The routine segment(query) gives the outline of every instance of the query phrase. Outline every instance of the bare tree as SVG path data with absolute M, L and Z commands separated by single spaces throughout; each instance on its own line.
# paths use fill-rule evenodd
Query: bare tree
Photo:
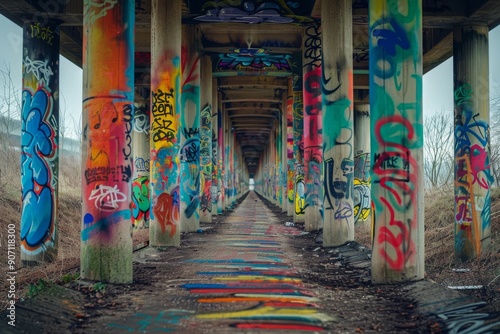
M 20 123 L 21 105 L 21 96 L 20 89 L 13 83 L 11 70 L 9 65 L 5 64 L 5 69 L 0 69 L 0 157 L 0 182 L 4 187 L 4 183 L 18 176 L 20 172 L 19 167 L 16 163 L 19 159 L 16 150 L 20 148 L 20 141 L 13 138 L 20 138 L 20 136 L 15 136 L 16 131 L 20 133 L 21 121 Z M 15 165 L 17 168 L 13 169 Z
M 495 89 L 492 90 L 492 96 L 490 99 L 490 167 L 492 175 L 495 180 L 493 185 L 500 186 L 500 84 L 497 82 L 495 85 Z
M 451 185 L 453 178 L 453 156 L 453 122 L 449 120 L 453 118 L 443 112 L 432 115 L 427 118 L 424 123 L 425 144 L 424 149 L 424 173 L 426 181 L 426 185 L 431 189 L 446 187 Z

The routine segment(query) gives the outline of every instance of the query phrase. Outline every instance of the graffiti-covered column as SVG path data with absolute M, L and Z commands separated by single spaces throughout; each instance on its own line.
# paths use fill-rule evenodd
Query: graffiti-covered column
M 275 138 L 274 149 L 275 169 L 274 176 L 275 184 L 274 188 L 275 204 L 279 208 L 281 205 L 281 171 L 280 173 L 281 165 L 281 126 L 281 122 L 280 113 L 275 121 Z
M 422 81 L 422 0 L 400 2 L 396 7 L 393 0 L 370 0 L 369 22 L 370 26 L 370 98 L 372 138 L 371 143 L 373 216 L 375 221 L 372 257 L 372 282 L 377 283 L 390 283 L 422 279 L 424 275 L 424 242 L 423 167 Z
M 293 66 L 292 70 L 293 76 L 292 75 L 293 104 L 292 108 L 293 112 L 293 144 L 294 166 L 294 214 L 293 219 L 294 223 L 305 223 L 305 209 L 306 205 L 305 200 L 305 191 L 304 170 L 303 166 L 304 162 L 304 150 L 303 133 L 304 129 L 303 114 L 303 99 L 302 60 L 302 55 L 297 53 L 293 55 L 293 64 L 298 64 Z
M 218 145 L 219 131 L 218 126 L 220 117 L 219 113 L 218 84 L 217 79 L 213 77 L 211 86 L 212 88 L 212 111 L 211 118 L 212 122 L 211 126 L 212 146 L 212 182 L 211 187 L 212 215 L 218 215 L 219 187 L 220 183 L 219 176 L 219 169 L 218 160 L 219 152 Z
M 370 104 L 357 104 L 354 107 L 354 178 L 353 201 L 354 207 L 353 211 L 355 224 L 369 224 L 371 221 L 371 196 L 370 155 L 370 137 L 371 133 L 370 126 Z
M 490 221 L 491 207 L 490 186 L 493 180 L 490 171 L 489 122 L 489 89 L 488 28 L 485 24 L 458 26 L 454 31 L 453 61 L 454 65 L 455 147 L 455 256 L 458 260 L 465 261 L 479 257 L 483 249 L 488 247 L 491 243 L 491 226 Z
M 225 104 L 222 112 L 223 122 L 223 138 L 224 136 L 223 144 L 223 148 L 224 152 L 223 157 L 223 190 L 222 190 L 224 194 L 223 199 L 223 210 L 225 211 L 229 209 L 229 181 L 230 173 L 229 169 L 230 149 L 229 132 L 230 134 L 230 126 L 228 114 L 225 109 Z
M 288 82 L 288 86 L 286 104 L 286 138 L 287 142 L 286 149 L 286 192 L 287 212 L 287 216 L 294 217 L 294 200 L 295 196 L 294 187 L 294 173 L 295 169 L 294 148 L 293 125 L 293 79 L 289 78 Z
M 92 1 L 84 1 L 83 81 L 83 141 L 82 146 L 83 168 L 82 189 L 81 278 L 116 283 L 128 283 L 132 281 L 132 245 L 131 188 L 133 163 L 132 146 L 132 135 L 134 92 L 134 31 L 135 9 L 133 0 L 117 2 L 105 8 Z
M 26 22 L 23 27 L 23 76 L 21 122 L 21 179 L 22 207 L 20 227 L 21 253 L 21 259 L 24 264 L 34 264 L 44 261 L 54 261 L 57 256 L 57 234 L 59 150 L 59 70 L 60 33 L 58 23 L 50 21 L 43 25 L 38 22 Z
M 354 239 L 353 194 L 353 171 L 354 167 L 353 138 L 353 95 L 352 32 L 352 0 L 339 0 L 337 1 L 322 1 L 321 17 L 322 29 L 322 62 L 323 66 L 322 85 L 322 112 L 323 130 L 322 134 L 323 144 L 324 173 L 323 175 L 324 195 L 323 199 L 324 211 L 323 246 L 328 247 L 341 245 Z
M 281 145 L 281 170 L 280 174 L 281 182 L 281 189 L 282 213 L 287 214 L 288 210 L 288 199 L 287 192 L 288 159 L 287 153 L 288 145 L 288 136 L 287 121 L 288 123 L 287 114 L 289 109 L 288 106 L 288 89 L 281 92 L 282 97 L 281 116 L 281 138 L 282 136 Z
M 181 0 L 166 1 L 158 0 L 152 0 L 151 47 L 151 126 L 150 134 L 151 142 L 151 152 L 150 187 L 151 191 L 150 246 L 180 246 L 180 190 L 179 186 L 180 122 L 179 116 L 181 112 L 181 40 L 182 36 L 181 21 Z
M 224 162 L 224 118 L 223 114 L 224 106 L 222 102 L 222 93 L 218 92 L 218 115 L 217 119 L 218 139 L 217 147 L 218 147 L 218 171 L 217 175 L 218 185 L 217 213 L 222 214 L 224 210 Z
M 212 221 L 212 201 L 211 197 L 212 179 L 212 108 L 212 97 L 213 93 L 212 86 L 212 65 L 210 56 L 206 55 L 202 57 L 201 68 L 201 107 L 200 132 L 200 155 L 201 183 L 200 190 L 201 194 L 200 211 L 200 222 L 209 223 Z
M 303 165 L 306 190 L 305 219 L 305 231 L 317 230 L 322 227 L 323 195 L 323 185 L 321 181 L 323 160 L 322 145 L 322 83 L 322 63 L 321 28 L 319 24 L 315 24 L 307 27 L 303 37 L 303 89 L 304 100 L 303 125 L 304 160 Z
M 182 33 L 181 80 L 181 113 L 180 118 L 181 122 L 180 141 L 180 196 L 181 200 L 180 207 L 181 232 L 193 232 L 199 229 L 200 219 L 200 184 L 201 180 L 200 159 L 200 61 L 198 39 L 196 33 L 196 27 L 192 25 L 182 25 Z
M 134 164 L 132 182 L 132 202 L 131 206 L 132 214 L 132 219 L 134 230 L 149 227 L 150 201 L 149 191 L 150 155 L 150 101 L 149 84 L 146 91 L 145 87 L 140 87 L 136 84 L 135 88 L 136 91 L 134 103 L 134 119 L 133 134 L 132 138 L 133 142 L 133 160 Z M 135 76 L 136 83 L 139 77 Z

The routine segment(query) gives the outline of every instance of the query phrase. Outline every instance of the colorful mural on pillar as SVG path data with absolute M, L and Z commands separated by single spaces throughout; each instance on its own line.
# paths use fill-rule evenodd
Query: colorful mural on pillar
M 182 84 L 181 97 L 181 104 L 182 108 L 181 117 L 181 130 L 180 172 L 181 220 L 181 227 L 182 231 L 196 231 L 199 227 L 200 193 L 200 186 L 201 179 L 200 172 L 200 60 L 198 52 L 195 48 L 187 45 L 194 42 L 194 37 L 191 32 L 183 34 L 183 37 L 192 36 L 183 41 L 181 67 Z
M 132 188 L 132 204 L 131 204 L 133 224 L 134 229 L 145 228 L 149 226 L 150 201 L 149 190 L 150 156 L 150 116 L 149 101 L 143 101 L 143 103 L 135 103 L 134 115 L 133 150 L 133 158 L 134 162 Z M 149 96 L 149 91 L 147 95 Z
M 289 206 L 293 207 L 294 203 L 294 179 L 295 163 L 293 151 L 294 147 L 293 128 L 293 96 L 288 96 L 286 102 L 287 103 L 286 110 L 286 121 L 287 127 L 286 131 L 287 137 L 287 162 L 286 185 L 286 190 L 287 192 L 286 197 Z
M 211 115 L 212 123 L 211 133 L 212 135 L 212 141 L 211 145 L 212 149 L 211 161 L 212 169 L 211 198 L 212 204 L 212 214 L 218 214 L 217 205 L 220 194 L 219 193 L 219 176 L 218 153 L 218 124 L 220 111 Z M 213 99 L 218 97 L 215 93 Z
M 134 114 L 134 28 L 134 4 L 131 0 L 111 4 L 105 8 L 88 0 L 84 2 L 84 48 L 83 53 L 84 75 L 83 108 L 83 146 L 82 215 L 82 233 L 81 278 L 116 283 L 127 283 L 132 281 L 131 195 L 133 160 L 131 139 Z M 103 67 L 107 72 L 111 75 L 103 75 Z
M 321 226 L 323 210 L 323 201 L 322 190 L 323 186 L 321 180 L 323 159 L 322 126 L 322 61 L 321 38 L 321 29 L 320 25 L 316 24 L 306 28 L 304 37 L 303 78 L 304 110 L 303 119 L 304 123 L 303 127 L 304 157 L 304 177 L 306 189 L 306 201 L 307 205 L 306 214 L 306 230 L 316 230 Z
M 302 90 L 294 90 L 293 95 L 293 119 L 294 161 L 295 165 L 294 172 L 294 222 L 303 222 L 305 211 L 307 205 L 305 199 L 305 188 L 303 162 L 304 151 L 303 134 L 303 95 Z M 300 79 L 300 84 L 302 83 Z
M 353 211 L 355 223 L 366 222 L 364 221 L 370 220 L 371 208 L 371 178 L 370 173 L 371 169 L 370 156 L 370 134 L 365 130 L 370 128 L 370 120 L 369 105 L 363 107 L 364 110 L 357 109 L 354 111 L 355 117 L 355 141 L 354 176 L 353 201 L 354 207 L 354 211 Z
M 59 28 L 57 24 L 49 22 L 46 26 L 36 22 L 29 22 L 24 24 L 23 31 L 23 82 L 21 120 L 22 124 L 21 133 L 21 181 L 22 209 L 20 227 L 21 253 L 21 260 L 27 262 L 53 261 L 57 256 L 57 214 L 59 155 L 58 143 L 59 138 Z
M 218 173 L 217 177 L 219 186 L 218 187 L 218 194 L 217 213 L 222 214 L 224 207 L 224 202 L 225 196 L 224 191 L 225 187 L 224 176 L 224 168 L 225 170 L 224 161 L 225 150 L 224 145 L 224 126 L 223 113 L 219 109 L 218 116 L 218 122 L 217 126 L 218 130 Z
M 212 210 L 212 201 L 211 197 L 212 187 L 212 149 L 213 151 L 212 142 L 212 121 L 211 117 L 212 107 L 211 105 L 206 105 L 201 112 L 201 118 L 200 123 L 201 127 L 200 134 L 200 158 L 201 178 L 201 192 L 202 194 L 200 206 L 200 210 L 211 212 Z
M 393 0 L 375 1 L 370 8 L 370 97 L 372 138 L 371 142 L 372 178 L 372 199 L 374 206 L 374 231 L 372 269 L 372 280 L 379 283 L 404 281 L 421 279 L 424 273 L 423 252 L 423 213 L 421 209 L 423 205 L 422 149 L 423 144 L 422 104 L 422 1 L 405 2 L 395 6 Z
M 455 107 L 455 256 L 462 261 L 471 260 L 481 254 L 483 242 L 491 237 L 491 222 L 490 217 L 491 207 L 490 186 L 493 180 L 490 170 L 489 129 L 488 121 L 484 116 L 484 111 L 480 112 L 474 108 L 475 96 L 471 84 L 460 82 L 454 91 Z
M 152 28 L 156 35 L 158 40 L 152 42 L 151 115 L 151 128 L 150 132 L 151 148 L 151 171 L 150 176 L 151 202 L 152 212 L 150 212 L 150 246 L 180 246 L 180 240 L 180 173 L 179 168 L 180 142 L 180 123 L 179 116 L 181 107 L 180 96 L 181 87 L 180 83 L 181 57 L 181 13 L 177 1 L 169 2 L 162 2 L 158 1 L 157 6 L 166 6 L 165 10 L 169 13 L 170 18 L 152 16 Z M 164 34 L 168 30 L 169 38 L 167 44 Z
M 324 195 L 323 199 L 324 211 L 323 246 L 340 246 L 354 239 L 353 194 L 353 179 L 354 165 L 353 92 L 352 35 L 352 29 L 350 24 L 343 24 L 352 21 L 351 2 L 343 1 L 322 3 L 322 21 L 324 32 L 322 39 L 322 118 L 324 126 L 322 130 L 323 156 L 324 162 L 323 187 Z M 342 48 L 337 44 L 342 41 Z M 336 20 L 330 19 L 335 16 Z

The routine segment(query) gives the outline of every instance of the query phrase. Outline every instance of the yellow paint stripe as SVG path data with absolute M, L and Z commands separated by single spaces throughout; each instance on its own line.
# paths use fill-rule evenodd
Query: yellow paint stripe
M 261 316 L 264 318 L 271 318 L 274 316 L 278 316 L 281 318 L 294 318 L 298 316 L 306 316 L 323 322 L 332 321 L 335 319 L 325 314 L 320 313 L 314 309 L 298 309 L 282 308 L 278 309 L 273 307 L 266 306 L 249 310 L 245 310 L 232 312 L 215 313 L 197 315 L 196 317 L 202 319 L 223 319 L 240 318 Z
M 241 276 L 229 277 L 215 277 L 214 280 L 225 281 L 236 281 L 257 282 L 270 282 L 291 283 L 302 283 L 302 279 L 286 278 L 276 278 L 265 276 L 261 276 L 239 275 Z

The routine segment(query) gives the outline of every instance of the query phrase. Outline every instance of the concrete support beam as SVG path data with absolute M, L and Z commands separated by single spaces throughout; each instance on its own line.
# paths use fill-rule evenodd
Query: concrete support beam
M 372 282 L 377 283 L 395 283 L 422 279 L 424 275 L 424 262 L 423 143 L 422 98 L 422 0 L 407 2 L 394 6 L 392 0 L 370 0 L 369 22 L 370 26 L 370 97 L 372 138 L 371 142 L 372 166 L 372 198 L 374 209 L 374 237 L 372 253 Z
M 224 162 L 224 130 L 224 105 L 221 104 L 222 96 L 219 91 L 217 95 L 218 105 L 218 120 L 217 124 L 218 132 L 218 172 L 217 176 L 218 182 L 218 188 L 217 211 L 218 214 L 222 214 L 224 209 Z
M 288 82 L 286 110 L 286 136 L 287 140 L 286 153 L 286 174 L 286 191 L 287 211 L 287 215 L 293 218 L 294 214 L 294 200 L 295 196 L 294 187 L 294 178 L 295 164 L 296 164 L 294 156 L 293 117 L 293 82 L 291 77 Z
M 288 98 L 288 90 L 281 91 L 283 103 L 282 102 L 281 125 L 281 171 L 280 175 L 281 183 L 281 207 L 283 213 L 287 213 L 288 209 L 287 188 L 288 161 L 287 154 L 287 145 L 288 141 L 287 128 L 287 120 L 288 104 L 287 105 Z
M 370 104 L 359 104 L 354 106 L 354 134 L 355 138 L 354 143 L 354 178 L 353 201 L 354 208 L 353 212 L 355 224 L 371 224 L 371 184 L 370 141 L 371 137 L 370 118 Z
M 212 138 L 211 137 L 212 143 L 212 157 L 211 155 L 212 163 L 212 182 L 211 186 L 212 216 L 219 214 L 217 207 L 218 200 L 220 195 L 219 192 L 220 181 L 218 177 L 219 168 L 218 161 L 219 157 L 218 140 L 219 133 L 218 124 L 220 117 L 218 99 L 218 83 L 216 78 L 213 78 L 211 86 L 212 90 L 211 92 L 212 96 L 212 112 L 211 116 L 212 122 L 211 128 Z
M 199 43 L 196 31 L 196 26 L 190 25 L 182 25 L 181 91 L 180 138 L 180 220 L 182 232 L 194 232 L 198 230 L 200 225 L 200 184 L 201 180 L 200 157 L 200 66 Z
M 120 283 L 131 283 L 132 279 L 131 197 L 131 186 L 133 165 L 132 144 L 132 132 L 134 93 L 134 1 L 126 0 L 115 4 L 106 10 L 92 2 L 85 1 L 83 67 L 83 117 L 82 169 L 84 174 L 82 189 L 82 219 L 80 271 L 82 279 Z
M 20 225 L 21 259 L 24 264 L 33 264 L 57 260 L 58 200 L 59 193 L 58 186 L 59 164 L 59 71 L 60 29 L 57 22 L 47 20 L 46 25 L 31 21 L 24 23 L 23 30 L 22 104 L 21 115 L 21 192 L 22 208 Z
M 152 0 L 151 58 L 151 104 L 152 108 L 151 121 L 151 168 L 150 172 L 152 216 L 150 222 L 150 245 L 159 247 L 170 246 L 180 246 L 180 182 L 179 175 L 180 164 L 179 160 L 180 148 L 179 143 L 180 137 L 181 91 L 181 43 L 182 39 L 181 18 L 181 0 L 166 1 L 158 0 Z
M 306 190 L 305 221 L 305 231 L 312 231 L 320 229 L 323 224 L 323 218 L 321 213 L 323 209 L 323 185 L 321 180 L 322 174 L 323 157 L 322 138 L 322 104 L 321 99 L 322 93 L 321 80 L 322 82 L 321 28 L 319 24 L 317 25 L 311 25 L 305 28 L 303 39 L 303 73 L 304 119 L 303 129 L 304 161 L 303 165 Z
M 305 189 L 304 170 L 303 166 L 304 160 L 303 158 L 304 154 L 303 131 L 304 127 L 303 116 L 303 96 L 302 63 L 302 59 L 301 55 L 294 54 L 294 63 L 298 63 L 299 66 L 293 66 L 293 80 L 292 84 L 293 96 L 293 143 L 294 165 L 294 212 L 293 219 L 294 223 L 305 223 L 305 208 L 306 204 L 305 199 Z
M 201 179 L 200 194 L 201 198 L 200 207 L 200 222 L 209 223 L 212 221 L 212 201 L 211 197 L 212 179 L 212 98 L 213 94 L 212 83 L 212 66 L 210 56 L 206 55 L 201 58 L 201 104 L 200 135 L 200 157 Z
M 493 180 L 490 170 L 490 160 L 489 131 L 490 125 L 489 104 L 488 27 L 482 24 L 458 26 L 453 32 L 454 46 L 454 78 L 455 162 L 455 256 L 457 260 L 466 261 L 480 256 L 483 250 L 491 247 L 491 206 L 490 187 Z
M 150 137 L 150 117 L 151 113 L 149 91 L 149 86 L 147 97 L 137 93 L 137 82 L 139 78 L 135 76 L 136 88 L 136 92 L 134 102 L 134 123 L 132 140 L 133 162 L 134 164 L 132 182 L 132 204 L 131 202 L 133 230 L 137 230 L 149 227 L 150 209 Z
M 322 5 L 322 46 L 323 66 L 322 85 L 323 157 L 324 163 L 323 188 L 324 194 L 323 201 L 324 212 L 323 247 L 340 246 L 354 239 L 353 190 L 354 156 L 353 147 L 354 143 L 353 128 L 353 87 L 352 38 L 352 1 L 348 0 L 329 1 L 323 0 Z

